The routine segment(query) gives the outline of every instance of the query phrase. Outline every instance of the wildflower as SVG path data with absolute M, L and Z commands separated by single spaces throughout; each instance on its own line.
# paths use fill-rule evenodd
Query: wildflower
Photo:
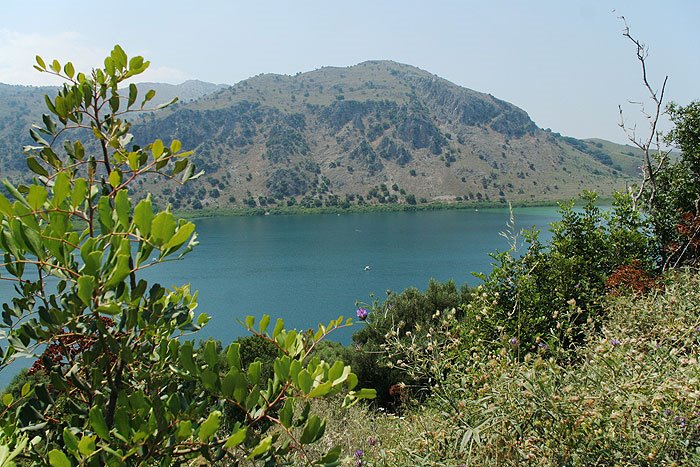
M 675 417 L 674 421 L 681 427 L 685 427 L 687 424 L 686 418 L 678 416 L 680 417 Z
M 361 449 L 357 449 L 354 454 L 354 457 L 358 459 L 362 458 L 364 454 L 363 450 Z
M 673 411 L 670 409 L 665 409 L 663 413 L 664 413 L 665 416 L 669 416 L 673 415 Z
M 546 352 L 548 350 L 548 346 L 547 344 L 543 342 L 539 342 L 538 345 L 539 349 L 544 352 Z
M 519 343 L 517 338 L 516 337 L 512 337 L 509 341 L 510 345 L 514 347 L 517 347 Z
M 373 437 L 369 437 L 367 441 L 368 445 L 373 446 L 375 446 L 377 443 L 377 439 Z
M 611 345 L 615 347 L 621 344 L 621 341 L 618 339 L 611 339 L 610 342 Z
M 367 318 L 369 313 L 367 309 L 363 308 L 359 308 L 356 312 L 357 318 L 361 320 L 361 321 L 365 321 Z

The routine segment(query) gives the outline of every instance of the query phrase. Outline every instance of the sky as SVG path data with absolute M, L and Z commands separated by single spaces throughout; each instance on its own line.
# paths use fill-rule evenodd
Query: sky
M 668 75 L 666 98 L 684 104 L 700 98 L 700 0 L 654 0 L 480 0 L 355 0 L 346 3 L 329 0 L 252 1 L 224 0 L 199 1 L 123 0 L 118 2 L 22 0 L 3 0 L 0 10 L 0 83 L 33 85 L 58 84 L 56 80 L 31 68 L 37 53 L 47 60 L 72 61 L 80 71 L 99 66 L 114 44 L 120 44 L 129 55 L 142 55 L 152 63 L 142 80 L 177 84 L 188 79 L 231 84 L 261 73 L 295 74 L 327 66 L 350 66 L 366 60 L 387 59 L 413 65 L 465 87 L 493 95 L 523 108 L 538 126 L 579 138 L 598 137 L 625 144 L 627 136 L 620 127 L 618 105 L 622 105 L 628 126 L 637 125 L 637 136 L 649 133 L 638 103 L 647 98 L 633 44 L 622 36 L 624 15 L 632 34 L 648 46 L 649 81 L 656 89 Z

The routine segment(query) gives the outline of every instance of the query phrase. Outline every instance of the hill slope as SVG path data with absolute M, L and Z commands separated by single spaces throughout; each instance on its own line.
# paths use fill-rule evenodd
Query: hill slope
M 464 88 L 417 68 L 389 61 L 371 61 L 345 68 L 327 67 L 294 76 L 262 74 L 227 88 L 199 82 L 182 83 L 179 89 L 153 83 L 165 102 L 180 91 L 181 102 L 164 111 L 140 116 L 133 129 L 137 141 L 178 138 L 186 148 L 197 149 L 197 164 L 206 170 L 205 182 L 175 189 L 154 183 L 144 186 L 161 199 L 181 208 L 261 206 L 298 203 L 310 206 L 405 202 L 410 203 L 433 200 L 543 201 L 567 198 L 589 188 L 606 194 L 637 176 L 638 155 L 612 143 L 578 140 L 540 129 L 523 110 L 490 95 Z M 41 106 L 41 98 L 22 94 L 35 89 L 38 95 L 47 90 L 10 86 L 15 95 L 23 95 L 25 100 L 10 106 L 7 87 L 0 85 L 0 149 L 15 148 L 13 157 L 0 159 L 3 171 L 20 169 L 24 162 L 16 157 L 21 126 L 40 116 L 33 106 Z M 189 91 L 206 89 L 198 99 Z M 25 111 L 19 117 L 11 111 L 19 109 Z

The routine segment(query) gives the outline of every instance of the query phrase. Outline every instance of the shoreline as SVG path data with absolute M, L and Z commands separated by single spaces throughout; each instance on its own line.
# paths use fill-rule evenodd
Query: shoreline
M 204 208 L 200 210 L 173 210 L 176 215 L 189 219 L 220 217 L 247 217 L 273 215 L 288 215 L 301 216 L 331 214 L 387 212 L 410 212 L 444 210 L 489 209 L 505 209 L 509 206 L 507 202 L 492 202 L 435 202 L 417 205 L 401 204 L 375 204 L 355 205 L 345 208 L 337 206 L 308 208 L 297 206 L 281 206 L 249 208 Z M 521 201 L 509 203 L 513 208 L 532 207 L 554 207 L 564 202 L 570 202 L 573 198 L 576 202 L 578 197 L 558 200 L 528 201 Z M 608 205 L 612 202 L 612 197 L 598 197 L 597 204 Z

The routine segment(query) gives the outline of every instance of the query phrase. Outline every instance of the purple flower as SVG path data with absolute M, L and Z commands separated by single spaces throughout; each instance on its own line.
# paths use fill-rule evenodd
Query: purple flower
M 669 416 L 673 415 L 673 411 L 670 409 L 665 409 L 663 412 L 665 416 Z
M 373 446 L 375 446 L 377 443 L 377 439 L 373 437 L 369 437 L 367 441 L 368 445 Z
M 514 347 L 517 347 L 519 343 L 517 338 L 515 337 L 514 337 L 509 340 L 510 345 Z
M 367 318 L 369 313 L 367 309 L 363 308 L 359 308 L 356 312 L 357 318 L 361 320 L 361 321 L 365 321 Z
M 354 457 L 359 459 L 363 457 L 364 453 L 362 449 L 357 449 L 354 454 Z
M 613 347 L 617 346 L 621 344 L 621 341 L 618 339 L 611 339 L 610 342 Z
M 675 417 L 674 421 L 681 427 L 685 427 L 687 424 L 687 422 L 685 418 L 683 417 Z
M 545 352 L 548 350 L 548 346 L 547 344 L 543 342 L 539 342 L 538 345 L 539 349 Z

